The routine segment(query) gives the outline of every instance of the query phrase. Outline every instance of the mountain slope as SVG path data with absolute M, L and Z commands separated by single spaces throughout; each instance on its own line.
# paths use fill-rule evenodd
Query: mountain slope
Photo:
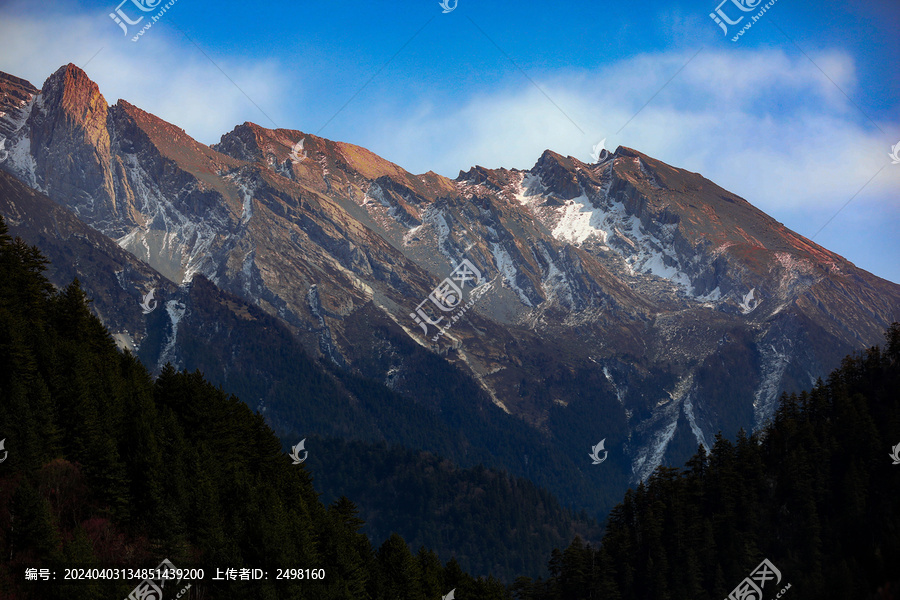
M 880 600 L 896 597 L 900 575 L 900 469 L 891 459 L 900 425 L 900 322 L 887 329 L 885 344 L 843 359 L 842 365 L 809 391 L 783 396 L 772 423 L 750 437 L 740 431 L 735 444 L 720 435 L 709 453 L 701 449 L 681 469 L 663 468 L 635 490 L 630 490 L 611 514 L 602 546 L 592 548 L 577 539 L 564 551 L 554 550 L 550 563 L 552 576 L 541 583 L 522 577 L 514 587 L 518 600 L 613 598 L 620 600 L 683 598 L 707 600 L 741 596 L 740 587 L 748 591 L 747 579 L 767 559 L 772 577 L 755 577 L 752 586 L 761 585 L 764 598 Z
M 437 410 L 452 400 L 467 411 L 482 411 L 479 403 L 437 388 L 423 365 L 438 359 L 465 374 L 490 402 L 530 427 L 542 443 L 519 446 L 494 463 L 517 475 L 535 477 L 533 446 L 547 448 L 572 475 L 546 483 L 568 506 L 604 508 L 597 496 L 647 477 L 659 464 L 680 462 L 719 431 L 758 427 L 772 416 L 779 393 L 809 386 L 848 353 L 874 343 L 900 307 L 900 286 L 882 280 L 789 230 L 746 202 L 703 178 L 622 147 L 591 165 L 547 150 L 530 171 L 474 168 L 451 180 L 435 174 L 413 175 L 361 148 L 299 132 L 241 124 L 211 148 L 198 143 L 177 128 L 121 100 L 109 108 L 85 74 L 71 64 L 52 75 L 39 91 L 7 76 L 0 83 L 17 94 L 4 96 L 3 123 L 11 158 L 0 167 L 60 203 L 178 285 L 200 276 L 281 321 L 309 352 L 320 355 L 342 372 L 383 382 L 400 395 Z M 419 317 L 449 323 L 441 308 L 426 299 L 466 259 L 483 277 L 462 291 L 471 308 L 440 335 Z M 600 476 L 585 454 L 604 437 L 611 456 Z M 178 340 L 170 349 L 175 360 L 186 360 Z M 417 316 L 422 301 L 432 308 Z
M 535 432 L 493 406 L 462 373 L 438 359 L 417 366 L 447 395 L 434 395 L 439 405 L 427 406 L 407 400 L 380 383 L 341 371 L 330 371 L 309 357 L 298 341 L 279 320 L 217 287 L 200 275 L 187 284 L 177 287 L 107 238 L 86 225 L 70 211 L 0 171 L 0 215 L 10 215 L 10 232 L 42 248 L 50 260 L 46 277 L 60 290 L 78 277 L 90 298 L 92 311 L 125 331 L 114 338 L 121 347 L 131 350 L 147 365 L 162 365 L 171 360 L 191 372 L 201 371 L 209 381 L 247 400 L 290 445 L 309 436 L 310 460 L 305 464 L 316 479 L 318 491 L 331 501 L 343 496 L 365 502 L 366 530 L 374 543 L 380 543 L 394 531 L 404 532 L 411 544 L 431 546 L 445 561 L 453 557 L 471 573 L 509 578 L 522 573 L 540 574 L 544 554 L 579 533 L 588 539 L 598 539 L 596 525 L 560 510 L 557 500 L 531 483 L 500 487 L 490 496 L 497 504 L 490 514 L 495 523 L 518 523 L 523 536 L 520 504 L 524 493 L 532 509 L 554 515 L 528 546 L 498 562 L 496 556 L 510 546 L 502 538 L 486 543 L 480 532 L 428 511 L 398 512 L 394 497 L 361 489 L 353 476 L 363 448 L 369 461 L 383 460 L 379 443 L 391 443 L 395 459 L 400 446 L 441 454 L 440 467 L 427 478 L 428 484 L 445 490 L 458 481 L 481 483 L 485 479 L 475 467 L 478 463 L 501 465 L 515 461 L 516 448 L 531 448 L 532 462 L 539 471 L 532 479 L 567 491 L 570 495 L 587 496 L 591 489 L 583 482 L 569 483 L 576 473 Z M 445 497 L 442 505 L 454 514 L 462 513 L 473 500 L 465 493 Z M 313 443 L 313 435 L 364 440 L 352 449 Z M 157 308 L 146 316 L 139 305 L 145 290 L 154 289 Z M 511 478 L 495 472 L 490 480 L 504 483 Z M 471 404 L 455 401 L 455 395 L 471 398 Z M 596 498 L 588 509 L 598 510 L 603 506 Z M 382 489 L 390 478 L 386 477 L 373 486 Z M 410 449 L 399 456 L 415 455 Z
M 507 583 L 524 574 L 541 575 L 546 573 L 544 562 L 552 549 L 567 544 L 576 536 L 595 541 L 600 539 L 600 527 L 585 518 L 573 518 L 550 494 L 521 478 L 512 478 L 502 472 L 478 466 L 461 470 L 447 460 L 426 452 L 417 452 L 394 446 L 313 438 L 305 446 L 314 449 L 307 463 L 319 490 L 339 490 L 360 507 L 360 517 L 366 521 L 363 531 L 373 540 L 383 540 L 396 531 L 414 548 L 424 545 L 431 548 L 442 559 L 452 557 L 462 565 L 473 565 L 473 574 L 489 574 Z M 325 456 L 341 456 L 347 458 L 336 465 Z M 331 493 L 321 496 L 324 503 L 337 500 Z
M 156 581 L 169 598 L 210 598 L 395 599 L 398 589 L 434 597 L 458 587 L 474 597 L 497 600 L 509 597 L 502 585 L 492 579 L 473 580 L 452 560 L 445 566 L 424 547 L 414 558 L 403 539 L 393 535 L 376 550 L 358 530 L 362 524 L 354 505 L 343 497 L 327 507 L 320 502 L 307 469 L 290 463 L 272 430 L 242 402 L 196 375 L 165 368 L 156 380 L 133 356 L 119 352 L 76 283 L 57 292 L 41 274 L 46 260 L 23 243 L 12 240 L 0 218 L 0 417 L 6 444 L 0 476 L 0 591 L 7 600 L 79 598 L 89 600 L 142 596 L 141 576 L 130 577 L 122 571 L 157 568 L 165 558 L 177 569 L 205 568 L 202 580 Z M 216 581 L 214 568 L 266 569 L 265 579 Z M 325 573 L 318 581 L 277 576 L 279 571 L 299 565 Z M 27 568 L 55 573 L 51 581 L 30 581 L 22 575 Z M 89 569 L 78 582 L 66 575 L 79 569 Z M 91 569 L 100 569 L 105 575 L 91 576 Z M 122 569 L 110 578 L 108 567 Z

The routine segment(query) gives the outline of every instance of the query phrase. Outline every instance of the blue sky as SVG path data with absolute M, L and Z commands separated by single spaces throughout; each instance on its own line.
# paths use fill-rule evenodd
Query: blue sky
M 108 16 L 121 1 L 3 1 L 0 5 L 1 70 L 22 76 L 38 86 L 58 67 L 69 62 L 84 66 L 111 104 L 121 97 L 181 127 L 201 142 L 211 143 L 243 121 L 295 129 L 362 145 L 414 172 L 432 170 L 451 177 L 472 166 L 530 168 L 545 148 L 588 161 L 592 146 L 605 138 L 609 150 L 623 144 L 707 177 L 750 201 L 793 229 L 880 276 L 900 283 L 900 165 L 891 164 L 890 147 L 900 142 L 900 4 L 894 0 L 849 3 L 779 0 L 735 43 L 709 17 L 719 1 L 518 3 L 459 1 L 456 9 L 444 15 L 437 0 L 398 3 L 278 1 L 261 6 L 239 1 L 179 0 L 135 43 Z M 766 2 L 743 14 L 730 0 L 721 8 L 732 20 L 746 13 L 735 34 Z M 122 8 L 133 19 L 142 14 L 129 0 Z

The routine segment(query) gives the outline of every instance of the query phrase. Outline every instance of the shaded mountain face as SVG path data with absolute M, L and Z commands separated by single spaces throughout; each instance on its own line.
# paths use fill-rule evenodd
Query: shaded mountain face
M 876 277 L 797 234 L 707 179 L 621 146 L 592 165 L 547 150 L 529 171 L 475 167 L 451 180 L 433 173 L 414 175 L 360 147 L 290 130 L 269 130 L 250 123 L 241 124 L 212 147 L 201 145 L 180 129 L 121 100 L 111 107 L 83 72 L 71 64 L 53 73 L 40 90 L 15 77 L 0 74 L 0 129 L 8 156 L 0 168 L 47 196 L 177 286 L 191 287 L 196 280 L 250 304 L 288 330 L 296 342 L 343 373 L 381 381 L 396 393 L 439 412 L 454 388 L 440 389 L 424 366 L 436 359 L 467 379 L 474 390 L 537 434 L 546 446 L 585 480 L 568 490 L 560 480 L 547 485 L 569 504 L 579 504 L 592 485 L 619 488 L 645 477 L 660 463 L 680 463 L 717 433 L 755 428 L 770 417 L 780 392 L 808 387 L 852 351 L 877 343 L 888 323 L 899 318 L 900 287 Z M 502 466 L 517 474 L 533 475 L 534 452 L 517 447 Z M 586 454 L 603 437 L 612 456 L 602 482 Z M 143 333 L 104 316 L 126 344 L 140 344 Z M 175 337 L 163 358 L 185 364 L 187 348 Z M 473 277 L 459 277 L 463 264 Z M 168 313 L 171 327 L 181 317 Z
M 577 468 L 544 442 L 540 433 L 497 408 L 465 374 L 432 354 L 416 357 L 406 348 L 409 368 L 424 372 L 447 393 L 422 393 L 418 397 L 430 400 L 430 407 L 410 401 L 383 384 L 336 368 L 330 371 L 310 358 L 287 326 L 258 307 L 219 289 L 202 275 L 179 287 L 82 221 L 73 212 L 0 171 L 0 212 L 13 234 L 34 245 L 49 259 L 47 278 L 62 289 L 77 278 L 88 292 L 93 311 L 113 326 L 116 341 L 151 366 L 171 361 L 190 372 L 201 371 L 214 383 L 246 400 L 292 444 L 306 438 L 310 460 L 303 465 L 315 478 L 317 491 L 330 500 L 346 496 L 362 502 L 361 509 L 368 518 L 366 532 L 379 544 L 393 532 L 402 533 L 413 547 L 429 542 L 444 561 L 453 557 L 477 574 L 499 576 L 510 581 L 519 574 L 544 575 L 544 559 L 553 550 L 578 535 L 595 543 L 600 539 L 596 522 L 565 509 L 545 489 L 496 471 L 487 471 L 480 465 L 515 466 L 519 448 L 529 448 L 532 479 L 546 487 L 562 490 L 590 512 L 600 512 L 616 499 L 609 494 L 599 497 L 585 481 L 577 481 Z M 498 535 L 485 541 L 483 522 L 487 511 Z M 425 503 L 420 495 L 423 489 L 431 490 Z M 533 515 L 551 515 L 543 524 Z M 378 472 L 376 486 L 369 475 Z M 490 505 L 484 505 L 486 488 Z

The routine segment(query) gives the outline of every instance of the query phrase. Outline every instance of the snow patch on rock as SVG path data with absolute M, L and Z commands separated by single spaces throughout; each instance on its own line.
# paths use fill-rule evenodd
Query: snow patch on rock
M 591 199 L 585 194 L 559 205 L 559 201 L 544 195 L 545 187 L 538 176 L 526 172 L 514 191 L 515 198 L 524 205 L 550 230 L 556 239 L 578 246 L 590 240 L 594 240 L 621 255 L 632 273 L 649 274 L 666 279 L 683 288 L 686 293 L 693 295 L 693 284 L 673 249 L 672 243 L 677 225 L 673 224 L 661 226 L 662 238 L 646 232 L 637 216 L 628 214 L 624 204 L 610 199 L 606 187 L 603 199 Z
M 605 214 L 592 206 L 586 195 L 582 195 L 572 200 L 567 201 L 565 205 L 560 211 L 559 219 L 556 225 L 552 230 L 552 234 L 556 239 L 579 245 L 592 236 L 598 236 L 602 242 L 606 243 L 608 235 L 601 226 Z
M 211 279 L 215 278 L 215 267 L 211 258 L 213 245 L 219 233 L 227 230 L 227 224 L 222 216 L 212 209 L 204 218 L 196 221 L 183 212 L 167 197 L 139 163 L 135 155 L 127 155 L 123 161 L 129 185 L 134 193 L 136 207 L 143 216 L 143 222 L 127 234 L 116 240 L 120 247 L 133 253 L 176 281 L 180 278 L 182 283 L 189 283 L 197 273 L 202 273 Z M 189 193 L 189 189 L 181 193 Z
M 29 137 L 25 136 L 15 141 L 8 150 L 8 163 L 12 168 L 13 172 L 29 186 L 46 195 L 47 189 L 37 183 L 36 173 L 37 164 L 31 152 L 31 141 Z
M 619 387 L 614 380 L 609 370 L 605 365 L 602 369 L 604 375 L 613 387 L 616 394 L 617 399 L 620 405 L 624 406 L 624 393 Z
M 165 303 L 166 311 L 170 320 L 171 332 L 160 354 L 158 365 L 160 369 L 167 363 L 172 363 L 173 367 L 180 368 L 175 351 L 178 330 L 180 322 L 184 317 L 186 313 L 186 306 L 182 303 L 176 300 L 171 300 Z
M 709 447 L 702 429 L 697 424 L 693 409 L 693 401 L 694 391 L 693 389 L 686 395 L 683 407 L 684 413 L 697 442 L 707 448 Z
M 551 299 L 555 298 L 565 301 L 565 305 L 571 307 L 575 304 L 574 296 L 568 279 L 565 272 L 559 268 L 553 260 L 548 251 L 542 244 L 536 245 L 548 266 L 542 278 L 542 288 L 547 298 Z
M 532 302 L 521 288 L 517 285 L 516 281 L 517 273 L 514 261 L 506 250 L 498 243 L 490 242 L 492 252 L 497 269 L 511 288 L 515 291 L 522 303 L 529 307 L 533 307 Z
M 790 339 L 786 339 L 782 342 L 788 346 L 780 350 L 776 349 L 775 344 L 768 344 L 759 348 L 761 359 L 761 383 L 754 393 L 753 405 L 756 428 L 762 427 L 765 423 L 774 413 L 780 396 L 781 386 L 785 372 L 792 359 L 793 351 Z
M 636 481 L 645 481 L 662 462 L 662 459 L 669 444 L 673 438 L 677 428 L 678 412 L 674 410 L 674 415 L 670 416 L 669 421 L 664 427 L 656 431 L 650 444 L 641 450 L 635 458 L 632 465 L 632 472 Z
M 672 392 L 667 392 L 669 398 L 661 400 L 653 410 L 651 417 L 641 425 L 640 429 L 654 432 L 648 444 L 638 450 L 633 460 L 632 469 L 635 481 L 643 481 L 651 475 L 656 468 L 662 464 L 662 460 L 669 444 L 673 438 L 676 430 L 680 413 L 683 409 L 686 415 L 690 412 L 688 420 L 695 435 L 699 441 L 705 438 L 693 418 L 693 406 L 690 398 L 694 384 L 694 372 L 691 371 L 680 379 Z

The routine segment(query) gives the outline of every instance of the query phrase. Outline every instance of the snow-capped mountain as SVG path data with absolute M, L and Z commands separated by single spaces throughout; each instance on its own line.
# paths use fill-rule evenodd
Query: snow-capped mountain
M 360 147 L 292 130 L 271 130 L 245 122 L 211 147 L 196 142 L 182 130 L 122 100 L 110 106 L 84 72 L 70 64 L 51 75 L 40 90 L 13 76 L 0 74 L 0 131 L 9 155 L 0 168 L 67 209 L 177 287 L 189 288 L 198 278 L 276 318 L 308 350 L 339 369 L 383 382 L 394 391 L 428 405 L 434 384 L 418 366 L 436 358 L 464 372 L 501 410 L 523 421 L 575 465 L 603 437 L 624 482 L 646 478 L 659 463 L 678 463 L 721 431 L 728 435 L 758 426 L 771 416 L 781 391 L 805 388 L 834 368 L 845 354 L 876 343 L 889 323 L 900 318 L 900 286 L 878 278 L 794 232 L 713 182 L 625 147 L 599 154 L 593 165 L 547 150 L 528 171 L 475 167 L 452 180 L 436 174 L 414 175 Z M 472 306 L 443 335 L 415 320 L 417 308 L 466 259 L 483 277 L 467 294 Z M 122 316 L 102 314 L 125 346 L 141 345 L 149 333 Z M 174 334 L 152 360 L 181 362 L 186 351 Z M 528 474 L 528 449 L 522 449 L 513 471 Z M 185 313 L 166 307 L 172 331 Z M 555 489 L 564 499 L 576 493 Z

